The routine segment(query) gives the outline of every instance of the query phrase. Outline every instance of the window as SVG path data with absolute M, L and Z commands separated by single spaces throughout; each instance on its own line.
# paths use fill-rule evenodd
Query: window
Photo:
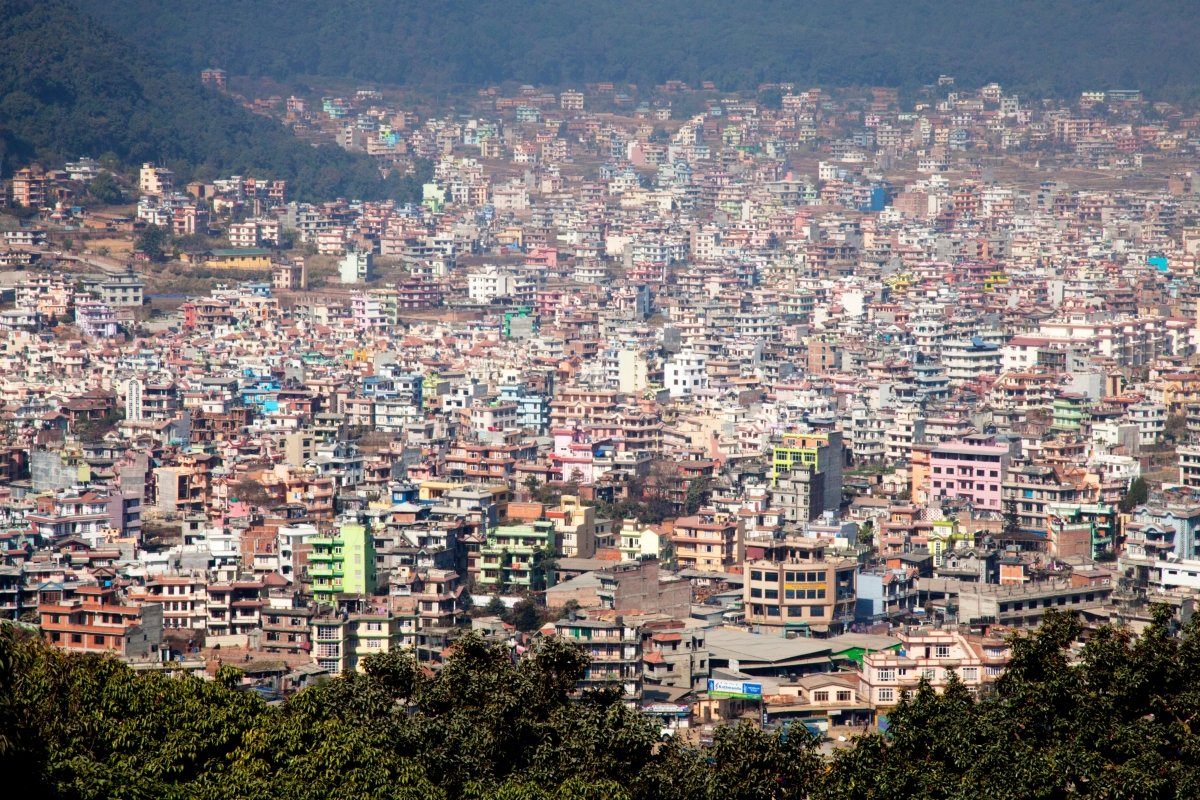
M 819 702 L 817 703 L 825 702 L 829 702 L 829 692 L 825 691 L 818 692 L 814 692 L 813 697 L 813 702 Z
M 750 596 L 753 598 L 762 598 L 762 589 L 755 587 L 751 587 L 750 592 Z
M 895 669 L 877 669 L 877 680 L 881 682 L 889 682 L 895 680 Z
M 373 638 L 367 640 L 366 644 L 368 649 L 381 649 L 381 644 L 382 644 L 380 639 Z
M 765 599 L 778 599 L 778 589 L 766 589 L 764 595 Z
M 920 677 L 925 680 L 932 682 L 936 676 L 936 669 L 932 668 L 926 668 L 921 670 Z
M 338 672 L 339 668 L 339 662 L 335 660 L 320 660 L 319 658 L 318 663 L 319 667 L 329 672 Z
M 935 656 L 939 658 L 948 658 L 950 655 L 950 647 L 946 645 L 938 645 L 935 649 Z
M 894 689 L 890 688 L 880 688 L 878 691 L 878 700 L 882 703 L 887 703 L 894 702 L 895 696 Z
M 836 694 L 836 698 L 838 702 L 850 702 L 852 698 L 850 690 L 839 690 Z
M 978 680 L 978 667 L 967 667 L 962 669 L 962 679 L 965 681 L 969 681 L 973 682 Z
M 105 637 L 102 635 L 94 635 L 93 640 L 94 644 L 103 646 L 105 643 Z
M 998 666 L 987 666 L 985 669 L 985 675 L 990 678 L 998 677 L 1001 675 L 1003 668 Z

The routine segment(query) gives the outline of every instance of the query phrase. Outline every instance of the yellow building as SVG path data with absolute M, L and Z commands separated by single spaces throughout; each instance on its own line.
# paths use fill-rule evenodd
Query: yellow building
M 205 266 L 214 269 L 240 270 L 244 271 L 259 270 L 270 270 L 272 265 L 271 260 L 271 251 L 259 248 L 229 248 L 210 250 L 210 258 L 205 262 Z

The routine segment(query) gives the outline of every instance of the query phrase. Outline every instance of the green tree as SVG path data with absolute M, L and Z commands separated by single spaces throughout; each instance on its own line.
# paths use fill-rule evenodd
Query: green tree
M 542 618 L 539 607 L 534 601 L 527 599 L 522 599 L 515 604 L 509 613 L 509 621 L 518 630 L 524 632 L 530 632 L 538 629 L 542 623 Z
M 135 248 L 144 253 L 151 262 L 159 263 L 167 261 L 165 248 L 170 242 L 170 238 L 166 229 L 157 225 L 147 225 L 135 240 Z
M 859 544 L 869 547 L 873 547 L 875 534 L 873 520 L 866 520 L 859 526 L 857 534 Z
M 1132 480 L 1126 492 L 1119 503 L 1119 509 L 1125 513 L 1129 513 L 1137 507 L 1146 503 L 1149 498 L 1149 488 L 1147 483 L 1143 477 L 1139 476 Z
M 109 172 L 101 172 L 89 182 L 87 189 L 88 196 L 96 202 L 103 205 L 118 205 L 126 202 L 126 197 L 115 177 Z
M 548 546 L 534 551 L 532 556 L 531 573 L 531 589 L 536 592 L 543 591 L 554 584 L 555 574 L 558 566 L 556 550 L 552 547 Z
M 708 502 L 711 496 L 711 481 L 707 478 L 696 478 L 689 482 L 685 496 L 685 514 L 691 515 L 697 513 L 704 504 Z
M 783 95 L 782 91 L 777 89 L 769 89 L 761 91 L 757 94 L 757 102 L 762 108 L 774 110 L 778 110 L 782 108 L 782 99 Z
M 534 497 L 540 483 L 536 475 L 530 473 L 523 482 L 522 484 L 526 490 L 530 497 Z
M 502 616 L 507 612 L 507 607 L 498 595 L 493 595 L 484 609 L 487 615 L 492 616 Z
M 110 656 L 72 655 L 49 647 L 32 627 L 0 621 L 0 764 L 23 796 L 78 798 L 142 797 L 304 800 L 320 798 L 610 798 L 726 800 L 937 798 L 1192 798 L 1200 796 L 1200 693 L 1200 614 L 1178 630 L 1169 606 L 1158 605 L 1140 636 L 1123 627 L 1100 626 L 1079 646 L 1083 626 L 1072 616 L 1049 609 L 1039 630 L 1011 637 L 1012 657 L 1004 676 L 989 690 L 974 694 L 953 676 L 940 694 L 924 682 L 890 710 L 887 734 L 866 733 L 827 756 L 798 723 L 779 736 L 748 723 L 717 728 L 707 749 L 675 737 L 663 742 L 658 726 L 623 703 L 619 689 L 578 692 L 590 659 L 569 639 L 537 636 L 519 659 L 508 644 L 491 644 L 472 631 L 456 641 L 441 668 L 431 673 L 408 652 L 391 651 L 366 657 L 362 671 L 331 678 L 272 707 L 244 688 L 240 671 L 223 665 L 212 680 L 135 671 Z M 530 619 L 537 619 L 537 606 L 525 600 Z

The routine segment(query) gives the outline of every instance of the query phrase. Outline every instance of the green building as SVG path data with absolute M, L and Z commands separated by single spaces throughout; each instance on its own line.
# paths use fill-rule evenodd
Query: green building
M 1093 559 L 1104 553 L 1113 551 L 1116 534 L 1120 526 L 1120 516 L 1116 506 L 1102 503 L 1093 504 L 1085 503 L 1052 503 L 1047 506 L 1048 525 L 1053 526 L 1085 525 L 1090 526 L 1092 555 Z
M 338 596 L 347 594 L 368 595 L 373 593 L 376 585 L 375 554 L 373 538 L 367 526 L 355 523 L 342 524 L 337 536 L 310 539 L 313 548 L 309 556 L 309 574 L 313 581 L 313 597 L 320 603 L 334 605 Z
M 842 470 L 844 453 L 841 431 L 808 431 L 782 433 L 781 442 L 773 446 L 771 476 L 773 486 L 777 486 L 779 477 L 794 472 L 808 471 L 812 473 L 812 483 L 821 485 L 820 503 L 815 504 L 815 513 L 809 517 L 814 517 L 825 511 L 835 511 L 840 507 L 843 478 Z
M 1052 408 L 1052 430 L 1063 432 L 1076 433 L 1081 431 L 1085 414 L 1087 412 L 1088 398 L 1081 394 L 1064 394 L 1059 395 L 1054 401 Z
M 535 589 L 535 562 L 543 558 L 540 554 L 557 554 L 557 532 L 553 521 L 538 520 L 526 524 L 499 526 L 488 531 L 486 541 L 479 549 L 478 584 L 498 590 Z M 546 574 L 545 586 L 553 584 L 554 574 Z

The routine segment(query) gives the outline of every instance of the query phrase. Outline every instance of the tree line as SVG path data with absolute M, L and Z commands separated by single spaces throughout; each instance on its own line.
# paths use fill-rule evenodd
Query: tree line
M 516 800 L 611 798 L 746 800 L 892 798 L 1192 798 L 1200 796 L 1200 691 L 1194 678 L 1200 668 L 1200 626 L 1195 619 L 1173 636 L 1170 611 L 1158 607 L 1152 624 L 1136 640 L 1127 630 L 1102 626 L 1079 648 L 1080 624 L 1071 616 L 1050 612 L 1038 632 L 1015 638 L 1012 663 L 994 688 L 979 698 L 955 681 L 940 695 L 924 685 L 890 712 L 887 733 L 869 733 L 827 756 L 800 725 L 780 735 L 746 724 L 718 728 L 707 748 L 661 734 L 657 725 L 623 704 L 616 689 L 570 699 L 587 665 L 587 656 L 569 640 L 541 639 L 519 660 L 507 644 L 490 644 L 474 633 L 461 639 L 441 669 L 431 674 L 404 652 L 385 652 L 365 659 L 365 673 L 332 678 L 273 707 L 240 687 L 240 672 L 226 665 L 211 680 L 136 672 L 111 657 L 65 655 L 14 624 L 0 626 L 0 761 L 26 796 L 61 798 L 509 798 Z
M 225 0 L 188 4 L 77 0 L 81 7 L 144 41 L 161 42 L 166 56 L 191 71 L 217 65 L 237 74 L 292 80 L 307 75 L 423 86 L 475 86 L 514 81 L 554 85 L 598 81 L 632 82 L 647 87 L 671 79 L 715 82 L 721 90 L 755 89 L 762 82 L 792 81 L 819 86 L 921 86 L 948 72 L 970 87 L 994 80 L 1029 91 L 1071 93 L 1086 89 L 1133 88 L 1194 96 L 1200 51 L 1190 45 L 1200 29 L 1200 18 L 1188 4 L 1164 0 L 1018 1 L 967 5 L 946 0 L 899 3 L 883 0 L 782 2 L 778 0 L 747 0 L 734 4 L 719 0 L 596 0 L 585 4 L 552 0 L 482 4 L 468 0 L 430 0 L 420 3 L 374 0 L 335 5 L 317 0 L 275 0 L 253 3 Z
M 229 98 L 203 88 L 195 75 L 181 74 L 89 18 L 65 0 L 0 0 L 0 143 L 0 169 L 5 175 L 34 160 L 53 166 L 86 154 L 133 167 L 147 161 L 173 167 L 181 182 L 194 178 L 208 180 L 232 174 L 287 180 L 294 199 L 321 200 L 337 198 L 420 200 L 420 185 L 395 172 L 385 180 L 371 158 L 330 146 L 311 147 L 274 121 L 248 111 Z M 144 42 L 161 42 L 153 35 Z

